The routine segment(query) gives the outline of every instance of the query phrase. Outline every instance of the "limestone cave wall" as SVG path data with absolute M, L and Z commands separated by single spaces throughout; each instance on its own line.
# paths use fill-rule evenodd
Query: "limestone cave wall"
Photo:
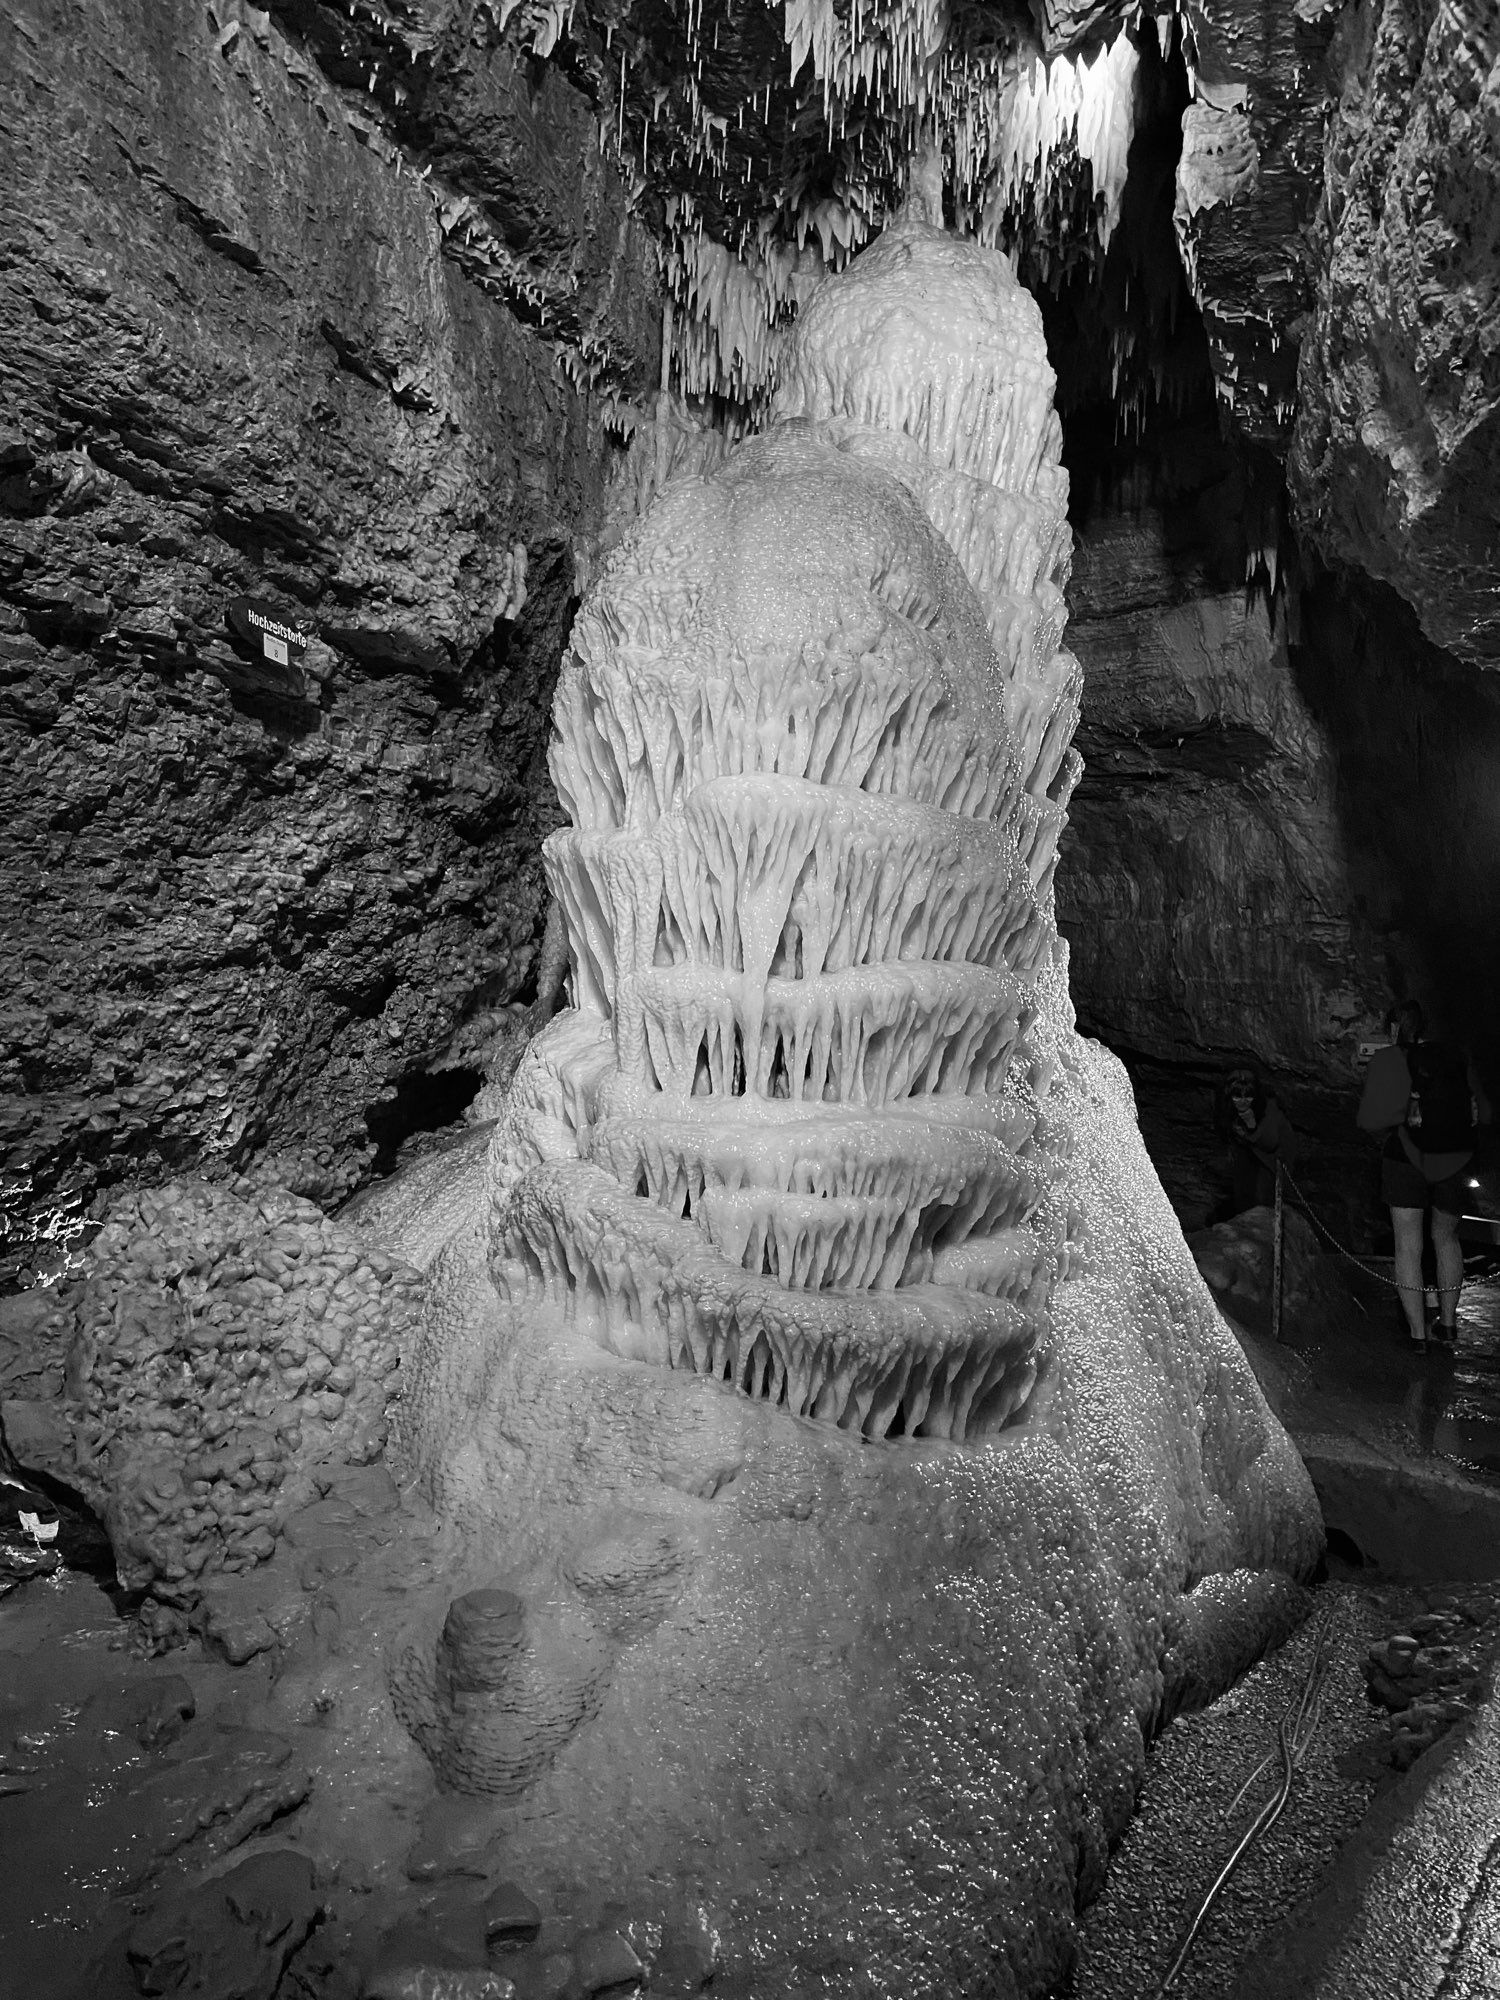
M 1471 1047 L 1493 1083 L 1500 1054 L 1493 990 L 1500 832 L 1496 817 L 1495 603 L 1500 599 L 1495 333 L 1500 257 L 1500 17 L 1481 0 L 1228 1 L 1183 9 L 1185 70 L 1173 218 L 1210 392 L 1157 406 L 1135 451 L 1117 423 L 1105 449 L 1075 423 L 1076 550 L 1069 631 L 1087 673 L 1081 745 L 1088 761 L 1058 887 L 1083 1020 L 1131 1055 L 1159 1156 L 1194 1162 L 1169 1188 L 1195 1214 L 1212 1175 L 1211 1082 L 1230 1060 L 1257 1058 L 1314 1141 L 1312 1173 L 1345 1211 L 1369 1194 L 1350 1155 L 1358 1050 L 1393 996 L 1412 993 Z
M 1201 1222 L 1214 1199 L 1219 1147 L 1211 1132 L 1213 1082 L 1234 1061 L 1256 1060 L 1312 1142 L 1304 1176 L 1327 1215 L 1353 1226 L 1370 1196 L 1351 1119 L 1359 1088 L 1359 1041 L 1375 1032 L 1392 995 L 1416 994 L 1434 1018 L 1472 1047 L 1493 1088 L 1500 1079 L 1500 1042 L 1494 1012 L 1500 881 L 1500 686 L 1424 638 L 1414 611 L 1391 590 L 1352 573 L 1292 568 L 1277 591 L 1244 581 L 1246 486 L 1236 450 L 1195 426 L 1159 441 L 1140 478 L 1084 511 L 1075 546 L 1069 634 L 1086 672 L 1079 744 L 1086 758 L 1058 873 L 1059 923 L 1070 943 L 1073 993 L 1082 1024 L 1126 1053 L 1169 1190 L 1190 1220 Z
M 1500 663 L 1500 15 L 1490 1 L 1363 0 L 1338 11 L 1320 208 L 1310 237 L 1318 285 L 1298 371 L 1299 410 L 1289 479 L 1299 524 L 1326 558 L 1389 583 L 1416 611 L 1425 636 L 1455 657 L 1483 666 Z
M 1078 741 L 1086 759 L 1059 875 L 1060 920 L 1070 942 L 1075 998 L 1084 1019 L 1133 1051 L 1163 1061 L 1229 1062 L 1252 1051 L 1280 1073 L 1312 1087 L 1353 1062 L 1361 1019 L 1381 1002 L 1383 969 L 1348 895 L 1349 863 L 1336 794 L 1333 747 L 1292 671 L 1287 593 L 1245 587 L 1242 532 L 1243 482 L 1233 454 L 1212 436 L 1186 428 L 1161 448 L 1151 491 L 1091 511 L 1076 542 L 1069 631 L 1085 671 L 1085 711 Z
M 0 908 L 7 953 L 0 1006 L 0 1168 L 14 1232 L 57 1194 L 135 1172 L 277 1151 L 287 1179 L 325 1199 L 356 1179 L 422 1073 L 449 1062 L 527 979 L 543 897 L 537 847 L 552 807 L 541 760 L 550 690 L 575 595 L 574 556 L 597 520 L 612 401 L 653 388 L 659 311 L 653 257 L 599 148 L 586 87 L 521 59 L 482 9 L 440 9 L 448 38 L 408 57 L 403 124 L 365 85 L 369 52 L 347 46 L 344 9 L 288 5 L 269 14 L 217 0 L 17 0 L 0 19 Z M 231 643 L 225 603 L 248 591 L 319 635 L 299 667 L 276 668 Z M 503 231 L 504 262 L 476 265 L 473 240 Z M 424 114 L 420 83 L 446 80 L 444 120 Z
M 1180 11 L 1190 40 L 1191 82 L 1175 201 L 1178 236 L 1208 333 L 1218 392 L 1233 434 L 1285 457 L 1297 530 L 1323 561 L 1390 583 L 1417 612 L 1426 637 L 1457 657 L 1484 665 L 1500 657 L 1500 16 L 1487 0 L 1189 0 Z

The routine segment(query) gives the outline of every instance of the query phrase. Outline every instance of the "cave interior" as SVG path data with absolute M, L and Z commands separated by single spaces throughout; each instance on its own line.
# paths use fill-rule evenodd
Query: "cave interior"
M 1442 1850 L 1411 1774 L 1448 1755 L 1457 1786 L 1500 1768 L 1488 1682 L 1500 1637 L 1500 1167 L 1481 1141 L 1464 1170 L 1468 1287 L 1450 1372 L 1414 1376 L 1391 1293 L 1391 1216 L 1355 1105 L 1390 1007 L 1414 1000 L 1500 1103 L 1500 18 L 1485 0 L 268 0 L 9 0 L 0 19 L 0 887 L 6 966 L 0 996 L 0 1477 L 26 1496 L 4 1598 L 13 1689 L 0 1693 L 0 1850 L 29 1877 L 13 1939 L 29 1996 L 187 1992 L 311 2000 L 754 1990 L 755 1921 L 661 1850 L 652 1905 L 622 1844 L 564 1835 L 582 1809 L 553 1769 L 472 1722 L 489 1698 L 550 1742 L 628 1702 L 618 1648 L 649 1647 L 691 1562 L 661 1523 L 560 1556 L 525 1494 L 568 1457 L 563 1444 L 476 1498 L 458 1428 L 436 1456 L 400 1418 L 400 1395 L 452 1396 L 431 1346 L 433 1278 L 534 1038 L 580 1000 L 542 855 L 567 829 L 548 759 L 569 636 L 677 481 L 723 477 L 769 431 L 811 305 L 909 212 L 1003 260 L 1039 315 L 1067 474 L 1066 638 L 1083 678 L 1054 907 L 1078 1031 L 1123 1063 L 1175 1257 L 1183 1236 L 1311 1475 L 1327 1536 L 1307 1562 L 1292 1472 L 1231 1561 L 1214 1473 L 1188 1503 L 1136 1726 L 1144 1739 L 1253 1670 L 1271 1748 L 1283 1681 L 1353 1675 L 1396 1721 L 1378 1753 L 1341 1693 L 1343 1793 L 1315 1800 L 1350 1880 L 1393 1879 L 1368 1814 L 1401 1815 L 1422 1856 Z M 1171 1952 L 1160 1914 L 1073 1930 L 1144 1783 L 1143 1839 L 1180 1840 L 1169 1746 L 1155 1780 L 1105 1754 L 1064 1805 L 1068 1865 L 986 1858 L 1015 1903 L 982 1950 L 926 1915 L 864 1954 L 873 1898 L 826 1888 L 861 1865 L 834 1806 L 869 1754 L 799 1690 L 831 1776 L 785 1811 L 812 1832 L 748 1874 L 787 1886 L 761 1955 L 785 1993 L 1126 1994 Z M 1315 1907 L 1207 1943 L 1183 1992 L 1404 1993 L 1320 1947 Z M 1296 1131 L 1287 1244 L 1236 1212 L 1220 1114 L 1225 1078 L 1249 1065 Z M 738 1445 L 646 1386 L 621 1403 L 694 1505 L 774 1487 L 775 1430 Z M 603 1377 L 586 1376 L 557 1432 L 630 1494 Z M 1491 1991 L 1472 1912 L 1495 1898 L 1492 1847 L 1430 1991 Z M 58 1886 L 89 1782 L 112 1815 L 94 1888 Z M 425 1608 L 445 1564 L 463 1582 L 425 1642 L 376 1614 L 380 1575 Z M 788 1521 L 831 1481 L 859 1521 L 888 1503 L 822 1463 L 777 1504 Z M 1200 1612 L 1199 1578 L 1276 1574 L 1254 1601 Z M 1067 1369 L 995 1373 L 997 1426 Z M 942 1393 L 902 1391 L 891 1438 L 916 1451 Z M 952 1495 L 925 1525 L 947 1547 L 993 1530 Z M 468 1507 L 503 1542 L 510 1555 L 481 1562 L 453 1523 Z M 634 1886 L 567 1903 L 583 1858 Z M 298 1322 L 272 1361 L 254 1287 Z M 196 1384 L 197 1417 L 156 1386 L 155 1357 Z M 819 1418 L 817 1379 L 799 1406 L 780 1363 L 783 1423 Z M 628 1800 L 634 1766 L 610 1750 L 602 1795 Z M 196 1300 L 221 1329 L 214 1360 L 191 1346 Z M 720 1769 L 685 1726 L 683 1771 Z M 1080 1740 L 1131 1705 L 1079 1709 Z M 1236 1986 L 1262 1951 L 1281 1985 Z M 942 1905 L 920 1862 L 900 1893 Z M 1070 1282 L 1061 1220 L 1047 1282 Z M 1199 1359 L 1205 1401 L 1234 1393 Z

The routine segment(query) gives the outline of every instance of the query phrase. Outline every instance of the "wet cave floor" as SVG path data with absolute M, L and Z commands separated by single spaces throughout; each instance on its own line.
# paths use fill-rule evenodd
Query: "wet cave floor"
M 400 1911 L 385 1879 L 421 1841 L 421 1812 L 434 1790 L 424 1759 L 389 1713 L 384 1650 L 403 1610 L 442 1588 L 446 1548 L 439 1526 L 378 1468 L 357 1468 L 292 1522 L 274 1560 L 246 1576 L 240 1617 L 223 1620 L 210 1647 L 199 1641 L 144 1657 L 137 1628 L 98 1579 L 67 1571 L 21 1585 L 0 1604 L 0 1857 L 7 1891 L 0 1903 L 0 1991 L 7 2000 L 55 2000 L 178 1991 L 355 1994 L 378 1937 Z M 265 1910 L 245 1934 L 214 1939 L 192 1911 L 189 1885 L 205 1871 L 287 1857 L 311 1857 L 299 1876 L 247 1884 Z M 185 1980 L 184 1937 L 219 1975 Z M 403 1881 L 412 1916 L 420 1915 L 420 1884 Z M 288 1962 L 305 1984 L 277 1984 Z
M 1079 1955 L 1067 2000 L 1132 2000 L 1164 1990 L 1185 2000 L 1472 2000 L 1500 1992 L 1500 1715 L 1495 1685 L 1500 1653 L 1500 1278 L 1491 1255 L 1470 1255 L 1454 1349 L 1413 1349 L 1391 1283 L 1390 1259 L 1334 1260 L 1345 1288 L 1343 1310 L 1284 1327 L 1282 1344 L 1271 1343 L 1269 1311 L 1221 1296 L 1268 1396 L 1308 1462 L 1331 1534 L 1326 1573 L 1300 1631 L 1206 1710 L 1179 1716 L 1155 1739 L 1137 1812 L 1113 1857 L 1104 1891 L 1081 1919 Z M 1258 1813 L 1280 1793 L 1285 1773 L 1277 1725 L 1295 1720 L 1312 1693 L 1284 1809 L 1222 1884 L 1170 1986 L 1162 1985 L 1193 1920 Z
M 1159 1993 L 1193 1922 L 1252 1823 L 1279 1796 L 1285 1780 L 1278 1725 L 1295 1721 L 1307 1690 L 1313 1689 L 1284 1810 L 1249 1848 L 1212 1903 L 1168 1992 L 1193 2000 L 1476 2000 L 1496 1991 L 1494 1855 L 1500 1809 L 1495 1794 L 1497 1718 L 1491 1692 L 1500 1631 L 1500 1587 L 1381 1583 L 1341 1577 L 1319 1588 L 1312 1615 L 1291 1640 L 1205 1711 L 1176 1719 L 1156 1740 L 1135 1816 L 1116 1851 L 1102 1895 L 1083 1916 L 1070 2000 L 1134 2000 Z M 1395 1710 L 1372 1698 L 1372 1664 L 1388 1701 L 1407 1702 Z M 1424 1866 L 1436 1874 L 1424 1897 L 1413 1893 Z
M 485 1858 L 485 1812 L 437 1791 L 428 1764 L 391 1714 L 383 1666 L 393 1636 L 443 1603 L 451 1535 L 379 1467 L 349 1468 L 289 1528 L 275 1559 L 247 1577 L 243 1621 L 157 1657 L 143 1657 L 132 1622 L 98 1579 L 73 1571 L 23 1584 L 0 1601 L 0 1986 L 2 2000 L 109 2000 L 172 1991 L 346 2000 L 381 1992 L 379 1965 L 394 1952 L 469 1969 L 468 1995 L 482 1966 L 526 2000 L 701 1991 L 714 1970 L 711 1939 L 653 1933 L 601 1883 L 588 1909 L 542 1910 Z M 1116 1851 L 1103 1892 L 1082 1917 L 1077 1965 L 1057 2000 L 1118 2000 L 1157 1992 L 1189 1921 L 1245 1828 L 1283 1778 L 1277 1722 L 1295 1716 L 1316 1667 L 1285 1811 L 1248 1854 L 1204 1921 L 1172 1994 L 1368 2000 L 1408 1993 L 1448 2000 L 1500 1990 L 1495 1856 L 1500 1853 L 1500 1758 L 1492 1683 L 1500 1637 L 1500 1276 L 1477 1272 L 1465 1290 L 1456 1352 L 1418 1355 L 1407 1346 L 1378 1259 L 1347 1286 L 1344 1310 L 1289 1325 L 1279 1346 L 1255 1306 L 1224 1298 L 1265 1390 L 1306 1456 L 1332 1529 L 1327 1570 L 1295 1635 L 1210 1707 L 1174 1718 L 1154 1739 L 1137 1814 Z M 430 1160 L 354 1205 L 373 1235 L 396 1218 L 409 1239 L 435 1165 Z M 195 1887 L 209 1870 L 242 1885 L 247 1920 L 211 1937 Z M 443 1154 L 472 1167 L 484 1140 L 475 1132 Z M 183 1938 L 193 1938 L 197 1984 L 186 1984 Z

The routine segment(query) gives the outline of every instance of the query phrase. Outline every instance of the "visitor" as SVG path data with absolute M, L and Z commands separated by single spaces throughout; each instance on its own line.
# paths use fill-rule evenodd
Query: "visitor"
M 1416 1001 L 1407 1001 L 1389 1011 L 1386 1023 L 1388 1047 L 1374 1052 L 1366 1074 L 1356 1122 L 1381 1140 L 1381 1190 L 1392 1217 L 1396 1283 L 1412 1346 L 1425 1351 L 1430 1334 L 1439 1344 L 1456 1344 L 1458 1304 L 1464 1275 L 1458 1231 L 1464 1205 L 1466 1169 L 1475 1151 L 1478 1124 L 1488 1121 L 1489 1107 L 1464 1053 L 1446 1042 L 1426 1040 L 1424 1011 Z M 1438 1319 L 1429 1331 L 1422 1268 L 1424 1225 L 1429 1214 L 1437 1273 Z
M 1253 1207 L 1270 1205 L 1274 1200 L 1278 1165 L 1291 1167 L 1296 1155 L 1296 1138 L 1289 1120 L 1250 1066 L 1242 1066 L 1231 1072 L 1220 1092 L 1216 1116 L 1216 1127 L 1228 1142 L 1232 1193 L 1228 1216 L 1237 1215 Z

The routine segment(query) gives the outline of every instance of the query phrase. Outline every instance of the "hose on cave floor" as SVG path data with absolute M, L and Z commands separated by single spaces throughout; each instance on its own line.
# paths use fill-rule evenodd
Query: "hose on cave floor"
M 1231 1816 L 1278 1754 L 1282 1768 L 1280 1783 L 1245 1830 L 1194 1913 L 1157 1991 L 1158 2000 L 1169 1993 L 1179 1978 L 1212 1907 L 1250 1850 L 1276 1823 L 1290 1800 L 1295 1776 L 1314 1737 L 1331 1663 L 1330 1639 L 1337 1603 L 1331 1601 L 1320 1619 L 1311 1661 L 1294 1708 L 1291 1704 L 1277 1723 L 1277 1747 L 1260 1760 L 1222 1817 Z

